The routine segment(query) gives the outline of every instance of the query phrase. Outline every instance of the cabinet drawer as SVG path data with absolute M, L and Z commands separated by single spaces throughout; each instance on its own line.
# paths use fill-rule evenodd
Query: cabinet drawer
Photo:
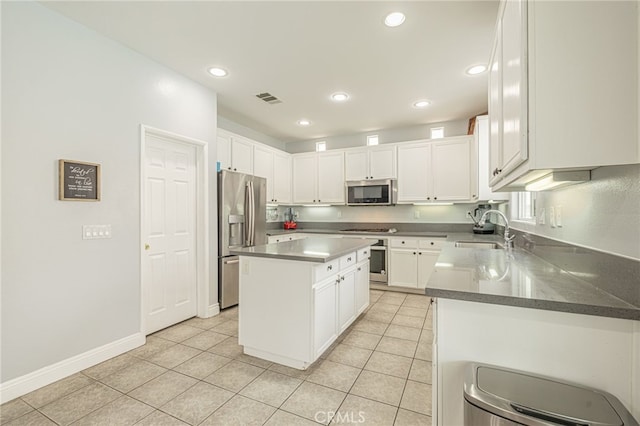
M 355 264 L 357 260 L 356 252 L 354 252 L 340 258 L 340 270 L 343 270 Z
M 358 250 L 357 255 L 357 262 L 360 262 L 365 260 L 369 258 L 370 256 L 370 252 L 371 248 L 369 247 L 366 248 Z
M 438 250 L 441 250 L 444 245 L 446 241 L 445 239 L 421 239 L 419 242 L 419 248 Z
M 418 240 L 414 238 L 393 238 L 390 243 L 392 248 L 417 248 L 418 246 Z
M 314 282 L 320 281 L 332 275 L 337 275 L 340 269 L 339 267 L 340 263 L 340 259 L 335 259 L 329 262 L 324 263 L 316 267 L 314 271 Z

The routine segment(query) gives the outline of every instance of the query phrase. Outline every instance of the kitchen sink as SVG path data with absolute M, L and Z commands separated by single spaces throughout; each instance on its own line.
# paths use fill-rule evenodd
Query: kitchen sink
M 469 241 L 455 241 L 455 247 L 460 248 L 465 248 L 486 249 L 501 249 L 504 247 L 500 244 L 495 242 L 470 241 Z

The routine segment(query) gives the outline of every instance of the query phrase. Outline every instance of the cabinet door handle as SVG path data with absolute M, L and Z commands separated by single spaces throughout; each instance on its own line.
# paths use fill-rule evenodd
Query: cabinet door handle
M 430 242 L 430 246 L 431 244 L 433 247 L 434 243 L 435 242 Z
M 365 255 L 369 253 L 366 251 L 363 252 L 364 256 Z
M 331 271 L 332 269 L 332 265 L 329 265 L 327 268 L 328 271 Z
M 401 244 L 405 244 L 405 241 L 402 241 Z
M 320 198 L 319 200 L 318 198 L 318 202 L 321 202 Z
M 343 276 L 339 279 L 342 281 L 346 280 L 345 279 L 345 277 Z
M 418 255 L 421 255 L 422 253 L 423 252 L 418 252 Z
M 361 271 L 361 270 L 360 266 L 358 269 L 357 267 L 357 271 Z
M 427 196 L 427 200 L 430 200 L 432 198 L 428 197 Z
M 434 200 L 437 200 L 437 197 L 434 197 Z
M 352 257 L 348 257 L 347 260 L 348 262 L 352 260 Z
M 416 255 L 416 252 L 413 252 L 413 255 Z

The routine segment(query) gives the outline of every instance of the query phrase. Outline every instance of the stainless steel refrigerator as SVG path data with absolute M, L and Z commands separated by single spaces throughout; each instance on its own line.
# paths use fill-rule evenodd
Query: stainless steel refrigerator
M 266 231 L 266 179 L 246 174 L 223 170 L 218 172 L 218 291 L 220 307 L 222 309 L 238 304 L 239 286 L 239 257 L 229 255 L 230 249 L 266 244 L 267 240 Z

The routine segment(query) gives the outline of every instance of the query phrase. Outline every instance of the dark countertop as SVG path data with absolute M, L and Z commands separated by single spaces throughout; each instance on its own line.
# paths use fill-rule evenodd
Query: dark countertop
M 325 238 L 318 236 L 291 241 L 262 245 L 235 250 L 231 250 L 230 254 L 235 255 L 270 258 L 297 261 L 301 261 L 321 263 L 328 262 L 332 260 L 369 246 L 376 243 L 376 240 L 360 238 Z
M 624 301 L 530 253 L 521 249 L 487 249 L 457 248 L 450 246 L 442 249 L 433 273 L 428 281 L 425 292 L 427 296 L 521 307 L 609 317 L 636 320 L 640 320 L 640 308 Z
M 441 252 L 434 271 L 426 286 L 425 294 L 429 296 L 511 306 L 635 320 L 640 320 L 640 307 L 633 298 L 620 298 L 613 295 L 614 291 L 609 291 L 611 274 L 582 279 L 579 270 L 566 270 L 547 261 L 557 256 L 545 257 L 547 252 L 556 254 L 557 247 L 538 246 L 536 254 L 519 247 L 509 250 L 500 249 L 454 248 L 454 241 L 486 241 L 502 243 L 501 235 L 482 235 L 469 232 L 429 232 L 411 231 L 373 234 L 361 232 L 348 232 L 331 229 L 298 229 L 293 231 L 277 230 L 268 230 L 269 235 L 280 235 L 289 233 L 322 234 L 338 234 L 348 236 L 374 238 L 400 236 L 429 238 L 446 237 L 446 243 Z M 637 283 L 616 277 L 620 282 L 615 285 L 634 287 Z M 289 244 L 305 240 L 296 240 L 285 244 Z

